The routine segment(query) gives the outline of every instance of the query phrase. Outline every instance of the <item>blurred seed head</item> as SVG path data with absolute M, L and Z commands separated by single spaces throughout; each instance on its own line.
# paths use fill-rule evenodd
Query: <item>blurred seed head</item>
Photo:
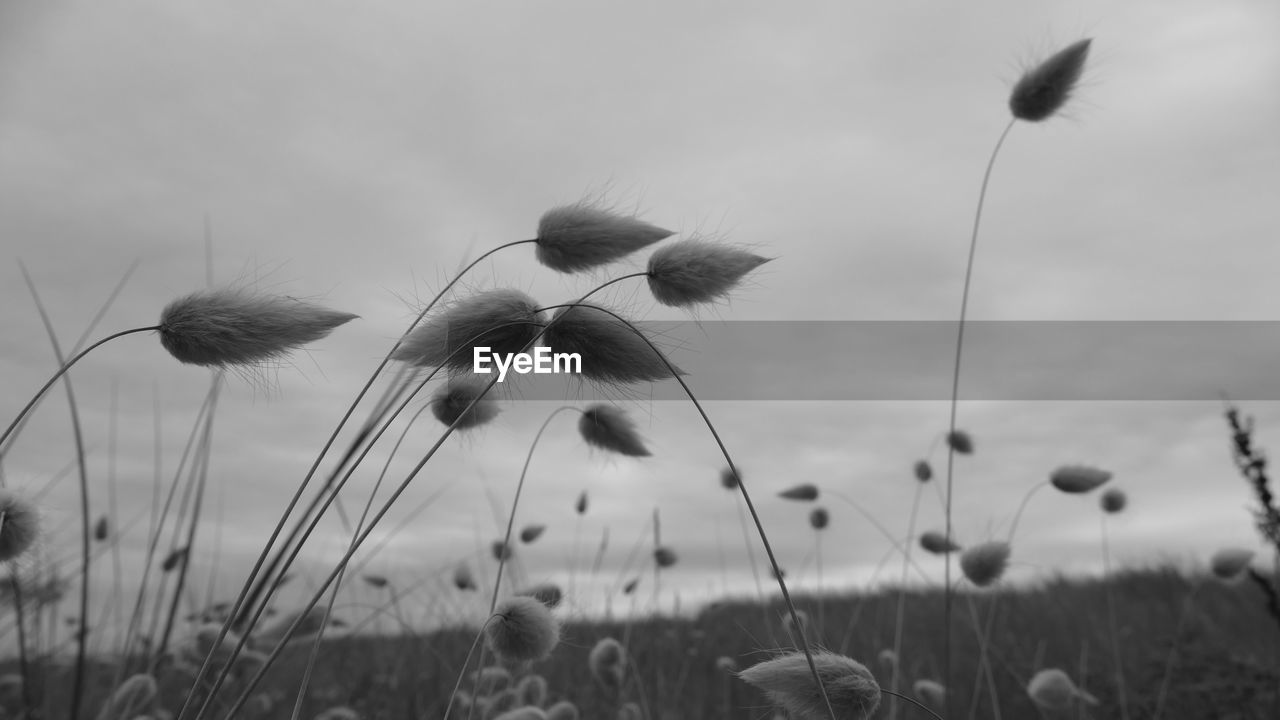
M 1092 39 L 1082 39 L 1068 46 L 1027 70 L 1014 85 L 1009 100 L 1009 108 L 1015 118 L 1030 122 L 1040 122 L 1053 116 L 1070 100 L 1082 75 Z
M 491 554 L 494 560 L 503 562 L 511 560 L 514 555 L 514 549 L 507 543 L 503 540 L 496 540 L 491 543 Z
M 533 706 L 524 706 L 511 708 L 499 713 L 493 714 L 486 713 L 487 718 L 491 718 L 491 720 L 546 720 L 546 714 L 541 708 Z
M 520 702 L 525 705 L 542 706 L 546 701 L 548 693 L 548 682 L 543 676 L 536 674 L 530 674 L 522 679 L 517 687 L 517 692 L 520 698 Z
M 659 568 L 668 568 L 673 566 L 677 563 L 678 558 L 674 550 L 668 547 L 658 547 L 653 552 L 654 561 Z
M 775 703 L 790 713 L 795 720 L 822 720 L 830 717 L 820 691 L 815 684 L 804 653 L 792 652 L 760 663 L 738 673 L 742 680 L 763 691 Z M 863 665 L 847 657 L 826 651 L 813 652 L 813 658 L 832 708 L 840 720 L 866 720 L 872 716 L 880 702 L 880 688 L 871 672 Z
M 933 474 L 932 468 L 928 462 L 924 460 L 920 460 L 915 463 L 913 470 L 915 478 L 921 482 L 927 482 L 932 478 Z
M 618 720 L 644 720 L 644 716 L 641 707 L 635 702 L 628 702 L 619 707 L 616 717 Z
M 1006 570 L 1011 552 L 1010 544 L 1003 541 L 991 541 L 968 548 L 960 554 L 960 563 L 963 573 L 970 582 L 979 587 L 986 587 L 1000 579 Z
M 471 376 L 459 376 L 450 379 L 436 388 L 430 401 L 430 408 L 433 415 L 443 425 L 452 426 L 457 430 L 466 430 L 483 425 L 496 418 L 500 411 L 499 403 L 488 394 L 489 383 L 477 377 Z
M 961 548 L 958 544 L 947 538 L 944 533 L 936 531 L 926 531 L 920 537 L 920 545 L 926 551 L 932 554 L 939 555 L 943 555 L 960 550 Z
M 487 695 L 505 689 L 511 684 L 512 678 L 510 671 L 503 667 L 495 665 L 478 669 L 471 674 L 471 680 L 477 695 Z
M 34 545 L 39 533 L 39 519 L 37 509 L 33 503 L 8 488 L 0 488 L 0 563 L 16 559 L 24 554 Z
M 819 507 L 813 509 L 809 515 L 809 524 L 815 530 L 823 530 L 828 526 L 830 518 L 829 513 L 825 508 Z
M 406 336 L 391 357 L 414 366 L 432 368 L 441 366 L 460 372 L 473 371 L 475 347 L 488 347 L 491 353 L 506 355 L 523 352 L 539 335 L 544 320 L 536 302 L 526 294 L 512 289 L 491 289 L 457 300 L 431 316 Z
M 972 438 L 967 432 L 960 430 L 956 430 L 947 434 L 946 438 L 948 446 L 955 452 L 959 454 L 969 455 L 974 452 L 974 446 Z
M 584 515 L 588 508 L 588 493 L 585 491 L 581 491 L 575 504 L 575 512 L 579 515 Z
M 1066 672 L 1056 668 L 1049 668 L 1038 671 L 1029 682 L 1027 686 L 1027 694 L 1037 706 L 1046 710 L 1070 710 L 1077 701 L 1090 705 L 1097 705 L 1097 700 L 1091 695 L 1077 688 Z
M 913 691 L 916 696 L 923 704 L 936 711 L 944 711 L 946 704 L 946 687 L 937 681 L 926 679 L 917 679 L 913 685 Z
M 455 568 L 453 576 L 453 582 L 456 589 L 463 591 L 469 591 L 477 589 L 477 585 L 475 581 L 474 576 L 468 565 L 460 564 Z
M 591 269 L 614 262 L 633 252 L 671 236 L 673 232 L 642 221 L 633 216 L 621 215 L 592 202 L 585 201 L 554 208 L 543 214 L 537 227 L 536 257 L 543 265 L 558 271 L 568 273 Z
M 727 673 L 735 673 L 738 669 L 738 663 L 732 657 L 726 656 L 719 656 L 715 662 L 716 668 L 721 671 Z
M 567 700 L 562 700 L 547 708 L 546 713 L 546 720 L 579 720 L 580 716 L 576 705 Z
M 649 287 L 656 300 L 663 305 L 681 307 L 720 300 L 727 297 L 744 276 L 770 260 L 732 246 L 700 239 L 689 239 L 659 248 L 649 258 L 647 276 Z
M 533 598 L 521 596 L 515 596 L 503 600 L 498 606 L 494 615 L 485 626 L 486 640 L 491 651 L 502 660 L 509 662 L 534 661 L 544 659 L 550 655 L 559 640 L 559 623 L 543 603 Z
M 889 648 L 884 648 L 878 653 L 877 658 L 878 663 L 888 671 L 892 671 L 898 665 L 898 656 L 896 652 Z
M 721 470 L 720 481 L 723 488 L 727 490 L 736 490 L 740 483 L 740 474 L 735 474 L 732 469 L 726 467 Z
M 1247 549 L 1235 547 L 1221 549 L 1214 553 L 1210 562 L 1211 571 L 1218 579 L 1230 580 L 1240 576 L 1249 566 L 1255 555 L 1254 551 Z
M 294 350 L 326 336 L 335 328 L 358 316 L 335 311 L 287 297 L 261 294 L 244 289 L 225 289 L 197 292 L 169 303 L 162 311 L 159 326 L 161 344 L 173 357 L 183 363 L 214 367 L 257 364 L 281 359 Z
M 159 691 L 157 681 L 152 675 L 143 673 L 131 676 L 115 689 L 98 714 L 98 720 L 130 720 L 136 716 L 152 712 Z
M 533 524 L 525 527 L 520 531 L 519 536 L 521 541 L 527 544 L 535 541 L 542 536 L 546 529 L 546 526 L 541 524 Z
M 1127 507 L 1127 495 L 1121 490 L 1117 488 L 1110 488 L 1102 494 L 1100 500 L 1100 506 L 1106 513 L 1113 514 L 1122 512 Z
M 796 617 L 799 621 L 798 626 L 796 621 L 789 612 L 784 614 L 781 619 L 781 625 L 784 632 L 792 641 L 793 645 L 800 646 L 800 638 L 805 637 L 810 624 L 809 616 L 804 610 L 796 609 Z
M 93 534 L 94 540 L 100 542 L 104 541 L 109 537 L 110 531 L 109 517 L 105 515 L 100 516 L 95 525 Z
M 557 585 L 550 583 L 543 583 L 523 590 L 518 593 L 520 595 L 531 597 L 541 602 L 549 608 L 553 609 L 559 606 L 563 599 L 564 595 L 562 589 Z
M 608 385 L 656 381 L 674 377 L 673 365 L 669 366 L 651 343 L 640 335 L 641 331 L 598 307 L 589 305 L 574 305 L 557 310 L 543 337 L 544 343 L 556 353 L 577 353 L 581 359 L 581 377 Z
M 645 457 L 651 454 L 644 444 L 637 431 L 634 423 L 625 412 L 613 405 L 602 403 L 598 403 L 587 407 L 582 413 L 578 425 L 580 434 L 589 445 L 605 450 L 632 457 Z
M 344 706 L 335 706 L 325 710 L 315 716 L 315 720 L 361 720 L 360 714 L 350 707 Z
M 593 647 L 588 656 L 588 667 L 592 675 L 599 684 L 608 690 L 615 691 L 620 690 L 625 679 L 627 660 L 627 654 L 624 646 L 618 641 L 610 636 L 599 640 Z
M 1050 474 L 1050 482 L 1056 489 L 1069 494 L 1085 494 L 1108 482 L 1112 477 L 1112 473 L 1098 468 L 1081 465 L 1060 466 Z
M 813 501 L 817 499 L 819 495 L 819 491 L 817 487 L 810 483 L 803 483 L 791 487 L 777 494 L 784 499 L 799 501 Z

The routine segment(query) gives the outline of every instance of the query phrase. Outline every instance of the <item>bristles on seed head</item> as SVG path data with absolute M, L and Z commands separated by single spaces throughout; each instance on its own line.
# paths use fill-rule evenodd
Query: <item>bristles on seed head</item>
M 633 457 L 645 457 L 651 454 L 636 431 L 635 424 L 623 411 L 615 406 L 601 403 L 591 405 L 584 410 L 579 420 L 579 433 L 588 444 L 601 449 Z
M 619 384 L 661 380 L 673 377 L 681 371 L 673 365 L 669 365 L 650 342 L 639 335 L 641 331 L 600 308 L 587 305 L 575 305 L 558 310 L 543 336 L 545 344 L 556 353 L 576 353 L 580 358 L 581 375 L 590 380 L 608 384 Z
M 539 262 L 552 269 L 567 273 L 590 269 L 611 263 L 633 252 L 671 236 L 673 232 L 644 222 L 633 216 L 623 216 L 587 201 L 554 208 L 544 213 L 538 224 L 536 256 Z
M 650 289 L 656 300 L 664 305 L 680 307 L 716 301 L 726 297 L 747 273 L 770 260 L 731 246 L 700 239 L 690 239 L 662 247 L 651 255 L 648 263 L 647 278 Z
M 946 703 L 946 687 L 937 681 L 926 679 L 917 679 L 913 685 L 913 692 L 922 703 L 934 710 L 944 710 Z
M 456 430 L 471 429 L 487 423 L 496 418 L 500 411 L 499 404 L 487 394 L 489 383 L 471 376 L 461 376 L 449 380 L 437 388 L 430 402 L 431 412 L 439 422 Z
M 335 311 L 288 297 L 260 294 L 243 289 L 221 289 L 195 293 L 171 302 L 163 309 L 159 324 L 160 343 L 175 358 L 183 363 L 214 367 L 257 364 L 281 359 L 293 350 L 325 337 L 335 328 L 358 316 Z
M 1059 467 L 1050 474 L 1050 481 L 1055 488 L 1065 493 L 1072 494 L 1085 494 L 1104 484 L 1112 478 L 1112 473 L 1101 469 L 1082 465 L 1071 465 Z
M 473 369 L 475 358 L 474 347 L 488 347 L 490 353 L 504 356 L 525 351 L 541 331 L 542 316 L 535 301 L 524 293 L 511 289 L 491 289 L 460 299 L 427 319 L 401 341 L 391 358 L 421 367 L 445 367 L 458 371 L 469 371 Z
M 1255 555 L 1254 551 L 1243 548 L 1234 547 L 1221 549 L 1214 553 L 1211 558 L 1210 565 L 1212 573 L 1220 579 L 1227 580 L 1234 579 L 1243 573 L 1249 566 Z
M 785 654 L 741 671 L 738 676 L 749 684 L 765 692 L 771 700 L 786 710 L 797 720 L 821 720 L 829 717 L 821 692 L 814 682 L 805 654 L 796 652 Z M 870 718 L 880 703 L 881 691 L 871 672 L 863 665 L 847 657 L 829 652 L 815 652 L 813 658 L 835 716 L 844 720 L 864 720 Z
M 923 549 L 932 554 L 939 555 L 946 554 L 960 550 L 961 548 L 958 544 L 947 538 L 945 534 L 935 531 L 927 531 L 920 536 L 920 544 Z
M 801 483 L 778 493 L 778 496 L 784 499 L 799 501 L 812 501 L 817 499 L 819 495 L 819 490 L 815 485 L 808 483 Z
M 611 637 L 606 637 L 598 641 L 593 647 L 588 656 L 588 667 L 592 675 L 604 688 L 615 691 L 621 689 L 625 676 L 627 661 L 627 654 L 623 644 Z
M 991 541 L 968 548 L 960 556 L 961 568 L 966 578 L 976 586 L 985 588 L 1001 578 L 1007 566 L 1011 551 L 1010 545 L 1003 541 Z
M 949 446 L 954 452 L 961 454 L 968 455 L 974 453 L 974 446 L 972 438 L 967 432 L 960 430 L 956 430 L 948 433 L 946 439 Z
M 485 626 L 485 634 L 490 650 L 503 661 L 514 662 L 541 660 L 549 656 L 559 641 L 559 623 L 544 604 L 533 598 L 521 596 L 515 596 L 504 600 L 497 608 L 495 614 Z
M 815 508 L 810 512 L 809 519 L 810 526 L 815 530 L 823 530 L 828 526 L 830 518 L 829 513 L 824 507 Z
M 579 720 L 580 715 L 576 705 L 567 700 L 562 700 L 547 708 L 546 713 L 546 720 Z
M 1122 512 L 1127 507 L 1127 495 L 1121 490 L 1117 488 L 1110 488 L 1100 496 L 1100 506 L 1106 513 L 1113 514 Z
M 1082 39 L 1068 46 L 1026 71 L 1013 87 L 1009 100 L 1009 108 L 1015 118 L 1030 122 L 1038 122 L 1048 119 L 1058 112 L 1071 97 L 1081 77 L 1091 44 L 1091 39 Z
M 1027 685 L 1027 692 L 1032 701 L 1040 708 L 1048 710 L 1068 710 L 1078 701 L 1091 705 L 1096 705 L 1097 701 L 1093 696 L 1077 688 L 1066 672 L 1057 668 L 1047 668 L 1036 673 Z
M 31 502 L 6 488 L 0 488 L 0 562 L 6 562 L 20 557 L 34 545 L 39 533 L 39 517 L 36 507 Z

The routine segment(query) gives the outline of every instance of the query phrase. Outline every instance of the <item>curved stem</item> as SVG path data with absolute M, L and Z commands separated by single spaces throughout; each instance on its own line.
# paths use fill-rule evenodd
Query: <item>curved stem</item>
M 948 438 L 955 432 L 958 400 L 958 391 L 966 316 L 979 230 L 985 198 L 995 161 L 1006 138 L 1016 122 L 1016 118 L 1010 120 L 1000 135 L 988 161 L 981 185 L 972 230 L 963 288 L 957 336 L 949 414 Z M 952 651 L 951 640 L 952 593 L 950 578 L 952 565 L 948 561 L 944 567 L 944 674 L 947 686 L 951 688 Z M 952 537 L 953 482 L 955 452 L 948 441 L 945 508 L 945 534 L 948 539 Z M 951 695 L 947 694 L 947 716 L 951 715 Z
M 1007 539 L 1008 544 L 1012 544 L 1020 520 L 1031 498 L 1040 490 L 1051 485 L 1047 480 L 1034 486 L 1024 495 L 1013 518 Z
M 907 531 L 907 541 L 903 556 L 900 583 L 897 602 L 894 637 L 894 662 L 891 683 L 892 689 L 896 692 L 899 687 L 900 676 L 899 672 L 904 626 L 906 583 L 918 512 L 923 489 L 923 483 L 917 481 Z M 891 704 L 890 713 L 891 720 L 897 717 L 897 704 L 896 700 Z
M 121 331 L 102 338 L 78 353 L 60 367 L 55 373 L 34 395 L 0 436 L 0 458 L 8 451 L 4 445 L 17 427 L 51 387 L 73 366 L 93 350 L 110 341 L 127 335 L 159 330 L 161 326 L 147 326 Z

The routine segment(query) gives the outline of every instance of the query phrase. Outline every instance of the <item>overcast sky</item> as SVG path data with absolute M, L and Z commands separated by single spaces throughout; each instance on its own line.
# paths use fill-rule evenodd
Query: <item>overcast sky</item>
M 1280 8 L 1274 2 L 890 3 L 334 3 L 15 2 L 0 5 L 0 371 L 5 424 L 57 365 L 17 265 L 25 262 L 66 347 L 75 341 L 132 262 L 140 264 L 94 334 L 154 323 L 166 301 L 204 287 L 207 273 L 361 316 L 254 382 L 232 377 L 218 407 L 207 526 L 195 554 L 201 574 L 217 561 L 220 595 L 230 595 L 329 431 L 414 312 L 464 263 L 498 243 L 531 237 L 544 210 L 594 194 L 672 230 L 743 244 L 775 260 L 756 271 L 728 303 L 699 312 L 702 321 L 775 321 L 768 360 L 696 339 L 671 351 L 695 390 L 719 365 L 753 377 L 761 394 L 707 405 L 756 496 L 784 567 L 806 588 L 817 581 L 806 507 L 773 496 L 802 480 L 848 496 L 903 538 L 915 489 L 911 463 L 926 457 L 941 471 L 947 409 L 937 393 L 857 402 L 842 383 L 860 379 L 857 357 L 777 330 L 797 321 L 952 321 L 958 316 L 968 236 L 983 166 L 1008 117 L 1007 91 L 1025 65 L 1083 36 L 1095 38 L 1082 86 L 1063 117 L 1013 129 L 993 174 L 969 307 L 973 320 L 1275 321 L 1280 175 Z M 1228 391 L 1259 417 L 1261 444 L 1280 448 L 1280 393 L 1256 382 L 1274 355 L 1184 339 L 1181 350 L 1126 356 L 1130 371 L 1186 369 L 1187 347 L 1199 347 L 1186 389 L 1160 401 L 972 400 L 959 409 L 978 452 L 957 462 L 955 527 L 961 543 L 1003 537 L 1024 493 L 1060 464 L 1085 463 L 1112 470 L 1132 505 L 1108 524 L 1116 563 L 1200 560 L 1222 545 L 1257 546 L 1247 510 L 1253 500 L 1232 467 L 1217 391 Z M 636 573 L 622 568 L 658 507 L 664 541 L 682 557 L 662 582 L 688 599 L 719 591 L 754 592 L 736 501 L 717 481 L 723 459 L 692 407 L 640 386 L 620 395 L 654 452 L 639 462 L 589 451 L 567 414 L 553 422 L 534 457 L 517 525 L 546 523 L 546 535 L 520 553 L 529 579 L 567 582 L 570 559 L 587 566 L 606 526 L 611 534 L 600 587 Z M 163 423 L 162 476 L 172 474 L 209 382 L 208 371 L 175 363 L 152 337 L 139 334 L 96 351 L 73 375 L 89 450 L 93 515 L 109 512 L 111 392 L 118 394 L 115 470 L 120 522 L 143 516 L 152 503 L 154 405 Z M 393 538 L 368 568 L 408 582 L 472 557 L 499 533 L 487 492 L 507 508 L 527 449 L 543 418 L 561 402 L 511 402 L 493 425 L 448 442 L 389 517 L 388 530 L 436 490 L 441 496 Z M 77 545 L 74 477 L 53 481 L 74 458 L 64 393 L 46 402 L 4 462 L 8 486 L 39 496 L 49 534 L 44 557 L 67 559 Z M 1013 545 L 1017 576 L 1097 569 L 1101 561 L 1097 501 L 1043 492 L 1031 500 Z M 844 499 L 822 497 L 833 517 L 823 548 L 825 583 L 847 585 L 872 579 L 890 543 Z M 465 288 L 518 287 L 550 306 L 641 264 L 645 255 L 591 278 L 562 276 L 538 265 L 527 245 L 502 253 L 467 276 Z M 677 322 L 690 316 L 656 305 L 633 283 L 608 297 L 636 318 Z M 1061 360 L 1047 381 L 1088 389 L 1093 348 Z M 941 342 L 904 382 L 947 383 L 951 347 Z M 438 425 L 420 423 L 393 470 L 403 473 L 439 433 Z M 814 376 L 802 401 L 788 394 L 820 353 L 839 371 Z M 943 526 L 936 490 L 925 488 L 917 530 Z M 308 555 L 318 569 L 343 540 L 334 522 Z M 138 566 L 145 520 L 123 536 L 126 566 Z M 354 508 L 368 494 L 376 462 L 346 500 Z M 571 506 L 584 489 L 592 504 L 579 529 Z M 1219 373 L 1226 359 L 1255 369 L 1247 379 Z M 1011 375 L 1046 362 L 1042 356 L 1011 364 Z M 941 562 L 923 557 L 922 570 L 940 578 Z

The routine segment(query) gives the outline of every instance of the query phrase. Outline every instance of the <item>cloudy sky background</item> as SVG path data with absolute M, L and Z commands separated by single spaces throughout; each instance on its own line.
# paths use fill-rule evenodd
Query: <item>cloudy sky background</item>
M 689 382 L 731 365 L 753 381 L 752 400 L 711 402 L 709 410 L 757 497 L 783 566 L 806 588 L 817 581 L 806 508 L 772 496 L 802 480 L 844 495 L 905 537 L 917 458 L 943 466 L 947 405 L 927 398 L 838 401 L 860 374 L 855 357 L 826 366 L 802 401 L 787 396 L 821 351 L 777 329 L 799 321 L 948 321 L 957 318 L 968 235 L 983 165 L 1006 120 L 1006 92 L 1026 64 L 1084 35 L 1095 39 L 1083 86 L 1064 117 L 1013 130 L 993 175 L 969 314 L 983 321 L 1275 321 L 1280 135 L 1280 6 L 1235 2 L 1027 3 L 629 3 L 336 3 L 5 3 L 0 10 L 0 301 L 1 418 L 11 418 L 56 365 L 16 262 L 28 267 L 66 347 L 77 338 L 133 261 L 140 265 L 94 334 L 154 323 L 163 305 L 214 278 L 314 300 L 361 316 L 284 367 L 229 385 L 219 404 L 208 518 L 195 558 L 200 594 L 213 571 L 216 598 L 231 595 L 328 432 L 415 310 L 465 262 L 498 243 L 530 237 L 543 211 L 594 193 L 669 229 L 742 243 L 771 258 L 727 304 L 699 312 L 701 321 L 777 321 L 769 362 L 712 344 L 672 349 L 675 362 L 696 365 Z M 1262 380 L 1273 354 L 1190 340 L 1207 380 L 1167 401 L 970 401 L 959 412 L 979 451 L 957 463 L 955 528 L 962 543 L 1003 536 L 1023 495 L 1062 463 L 1087 463 L 1113 470 L 1132 507 L 1108 525 L 1117 563 L 1194 562 L 1223 545 L 1258 546 L 1246 511 L 1253 500 L 1231 465 L 1217 390 L 1229 392 L 1259 417 L 1262 445 L 1280 448 L 1280 412 Z M 625 564 L 659 508 L 663 540 L 681 555 L 662 583 L 687 600 L 722 592 L 754 593 L 736 499 L 718 485 L 722 458 L 692 407 L 641 387 L 619 395 L 655 453 L 641 462 L 591 453 L 566 415 L 553 423 L 534 458 L 517 525 L 546 523 L 546 536 L 520 553 L 527 579 L 567 581 L 570 564 L 588 565 L 605 527 L 611 532 L 604 570 L 577 604 L 597 607 L 606 588 L 641 571 Z M 448 442 L 388 518 L 387 532 L 436 490 L 436 502 L 387 541 L 368 569 L 409 582 L 438 582 L 461 559 L 491 571 L 483 549 L 499 532 L 488 494 L 507 506 L 533 433 L 557 402 L 510 402 L 494 425 Z M 104 347 L 73 374 L 89 452 L 94 517 L 109 511 L 111 393 L 118 395 L 114 463 L 120 523 L 144 516 L 152 503 L 154 404 L 163 424 L 161 476 L 170 477 L 209 383 L 207 371 L 178 364 L 145 334 Z M 54 481 L 74 458 L 64 394 L 53 393 L 4 461 L 8 485 L 39 497 L 50 534 L 42 555 L 73 568 L 78 503 L 73 476 Z M 1042 493 L 1030 502 L 1015 540 L 1015 577 L 1096 571 L 1101 561 L 1097 500 Z M 891 545 L 846 499 L 822 498 L 834 519 L 823 540 L 826 584 L 848 586 L 899 573 L 877 568 Z M 467 289 L 511 286 L 553 305 L 643 261 L 591 278 L 561 276 L 538 265 L 524 246 L 502 253 L 467 277 Z M 635 317 L 664 323 L 689 320 L 626 284 L 609 297 Z M 951 349 L 923 346 L 918 383 L 946 382 Z M 1154 375 L 1186 366 L 1185 349 L 1121 359 Z M 343 542 L 336 521 L 312 543 L 308 567 L 320 570 Z M 411 429 L 398 480 L 440 431 L 426 422 Z M 127 578 L 139 572 L 146 520 L 121 536 Z M 938 494 L 925 488 L 919 528 L 942 528 Z M 1085 388 L 1087 352 L 1049 376 Z M 571 506 L 584 489 L 592 503 L 579 528 Z M 352 507 L 368 495 L 372 471 L 347 496 Z M 920 558 L 925 574 L 941 578 L 941 562 Z M 212 237 L 212 268 L 205 261 L 206 220 Z M 1219 377 L 1224 361 L 1248 375 Z

